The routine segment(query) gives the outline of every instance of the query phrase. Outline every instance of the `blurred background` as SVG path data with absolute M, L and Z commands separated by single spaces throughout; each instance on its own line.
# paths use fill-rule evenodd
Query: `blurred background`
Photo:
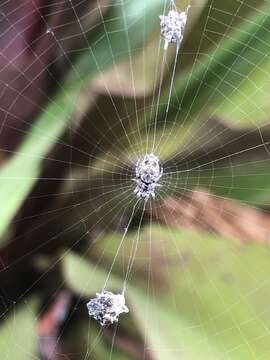
M 186 0 L 173 2 L 166 0 L 1 0 L 0 5 L 0 334 L 0 349 L 2 359 L 81 360 L 91 359 L 200 360 L 265 360 L 270 358 L 270 251 L 270 147 L 269 106 L 270 76 L 270 0 Z M 103 327 L 88 316 L 86 303 L 101 290 L 107 278 L 107 290 L 120 293 L 127 275 L 126 302 L 131 312 L 121 315 L 116 325 Z M 164 171 L 156 196 L 145 202 L 136 198 L 134 179 L 136 162 L 149 152 L 159 157 Z M 160 35 L 159 15 L 166 14 L 175 6 L 181 12 L 189 6 L 188 19 L 179 53 L 174 43 L 164 52 L 164 41 Z

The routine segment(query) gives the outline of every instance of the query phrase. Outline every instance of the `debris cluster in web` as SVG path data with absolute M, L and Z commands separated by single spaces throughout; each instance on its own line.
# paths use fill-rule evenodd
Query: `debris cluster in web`
M 101 326 L 111 325 L 118 322 L 119 315 L 123 313 L 128 313 L 129 311 L 128 307 L 125 304 L 125 299 L 124 295 L 120 294 L 114 294 L 108 291 L 104 291 L 100 293 L 97 293 L 95 298 L 91 299 L 87 304 L 88 312 L 90 317 L 92 317 L 99 322 Z
M 184 31 L 186 25 L 187 19 L 188 9 L 184 12 L 179 12 L 175 10 L 170 10 L 167 15 L 160 15 L 161 36 L 164 38 L 165 42 L 164 48 L 167 49 L 168 45 L 174 43 L 178 45 L 179 47 L 181 43 L 182 43 Z

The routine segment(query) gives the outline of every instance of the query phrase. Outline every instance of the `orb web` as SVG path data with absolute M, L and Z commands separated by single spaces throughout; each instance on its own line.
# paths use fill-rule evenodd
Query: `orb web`
M 183 353 L 192 351 L 195 358 L 240 358 L 241 348 L 252 358 L 267 358 L 269 350 L 268 294 L 269 274 L 267 261 L 256 262 L 256 256 L 267 255 L 267 247 L 251 245 L 249 249 L 210 240 L 222 230 L 227 242 L 235 232 L 234 223 L 241 229 L 241 240 L 267 243 L 269 233 L 267 224 L 269 204 L 268 193 L 269 161 L 268 110 L 269 50 L 267 41 L 269 32 L 267 1 L 258 1 L 255 9 L 253 1 L 193 1 L 189 17 L 191 33 L 186 28 L 185 3 L 164 2 L 152 18 L 143 4 L 150 6 L 155 2 L 136 1 L 92 2 L 93 8 L 86 8 L 87 2 L 52 2 L 51 6 L 38 6 L 43 26 L 39 27 L 32 17 L 37 10 L 32 7 L 11 26 L 15 12 L 9 8 L 13 1 L 9 0 L 2 5 L 1 24 L 9 23 L 9 41 L 2 49 L 5 56 L 11 53 L 18 38 L 29 39 L 28 27 L 32 24 L 38 36 L 20 48 L 31 59 L 28 67 L 18 67 L 17 59 L 8 64 L 18 73 L 9 81 L 5 74 L 8 62 L 1 67 L 3 99 L 12 99 L 2 109 L 1 133 L 6 132 L 15 143 L 15 134 L 33 135 L 23 148 L 16 149 L 1 145 L 3 163 L 9 153 L 19 162 L 14 173 L 6 173 L 1 175 L 2 191 L 8 194 L 10 208 L 16 192 L 31 186 L 35 180 L 48 186 L 44 191 L 37 189 L 27 198 L 27 209 L 37 206 L 35 213 L 24 210 L 21 216 L 12 220 L 12 229 L 5 236 L 14 235 L 16 249 L 11 253 L 5 251 L 1 254 L 2 274 L 9 270 L 19 276 L 30 269 L 26 286 L 14 303 L 7 282 L 2 282 L 1 300 L 6 308 L 0 316 L 8 321 L 10 308 L 14 311 L 2 353 L 6 360 L 17 358 L 13 353 L 17 347 L 26 359 L 38 357 L 22 336 L 30 339 L 36 320 L 41 314 L 28 297 L 35 285 L 45 293 L 44 308 L 53 303 L 49 318 L 56 322 L 55 333 L 48 333 L 47 320 L 38 324 L 42 352 L 50 359 L 54 353 L 70 357 L 70 350 L 64 347 L 67 338 L 66 327 L 87 341 L 71 349 L 77 359 L 99 358 L 103 346 L 103 358 L 113 358 L 122 351 L 126 357 L 180 358 Z M 161 304 L 163 298 L 170 298 L 165 308 L 177 320 L 173 325 L 182 336 L 171 346 L 162 342 L 167 324 Z M 134 346 L 121 348 L 126 322 L 131 322 L 138 340 L 136 354 L 129 352 Z M 23 117 L 30 104 L 47 120 L 33 127 L 30 118 Z M 68 114 L 74 121 L 66 126 L 69 134 L 59 138 L 60 124 L 65 122 L 64 112 L 74 106 L 75 111 Z M 57 172 L 18 172 L 34 160 L 36 169 L 57 168 Z M 40 150 L 52 139 L 64 153 Z M 141 286 L 142 278 L 145 286 L 140 294 L 144 306 L 139 306 L 133 290 Z M 156 25 L 134 46 L 134 38 L 145 32 L 153 18 Z M 68 91 L 72 79 L 82 87 L 76 96 Z M 128 310 L 121 286 L 124 280 L 131 314 L 124 316 Z M 29 317 L 24 320 L 17 311 L 17 303 L 21 303 Z M 219 53 L 227 49 L 226 58 L 235 55 L 233 62 L 224 62 Z M 73 15 L 58 26 L 57 20 L 70 11 Z M 12 230 L 25 221 L 27 225 L 25 232 Z M 67 83 L 63 79 L 63 69 L 71 69 Z M 185 232 L 187 228 L 199 230 L 197 237 Z M 103 290 L 104 276 L 109 278 L 107 288 L 116 292 Z M 58 297 L 64 285 L 70 296 Z M 42 89 L 42 78 L 46 75 L 49 86 Z M 41 95 L 39 99 L 27 91 L 32 88 Z M 19 183 L 11 190 L 7 185 L 18 179 Z M 73 49 L 67 45 L 67 39 L 79 46 Z M 82 322 L 77 320 L 78 309 L 83 311 Z M 120 285 L 115 287 L 109 280 L 120 279 Z M 57 57 L 52 61 L 52 48 L 57 48 Z M 242 288 L 236 271 L 246 282 Z M 87 54 L 78 65 L 77 60 L 83 52 Z M 37 71 L 30 77 L 30 65 Z M 83 79 L 89 72 L 91 83 Z M 48 44 L 39 53 L 39 45 Z M 32 150 L 33 139 L 39 144 Z M 0 40 L 4 39 L 5 31 L 1 31 Z M 223 333 L 232 335 L 223 340 Z M 18 82 L 26 82 L 20 89 Z M 47 107 L 46 101 L 56 106 Z M 222 354 L 214 351 L 223 348 Z M 209 297 L 214 305 L 209 307 Z M 83 270 L 87 263 L 86 277 Z M 200 26 L 201 34 L 195 32 Z M 96 22 L 87 21 L 96 17 Z M 87 300 L 90 320 L 87 315 Z

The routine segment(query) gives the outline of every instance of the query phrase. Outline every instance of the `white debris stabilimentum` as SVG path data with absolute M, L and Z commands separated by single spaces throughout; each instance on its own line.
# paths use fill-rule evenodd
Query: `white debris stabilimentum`
M 124 295 L 120 294 L 114 294 L 108 291 L 103 291 L 100 293 L 96 293 L 96 297 L 90 300 L 87 304 L 88 312 L 90 317 L 92 317 L 99 322 L 101 326 L 105 326 L 113 324 L 118 322 L 118 318 L 120 314 L 129 312 L 128 308 L 125 304 L 125 299 Z
M 146 154 L 142 159 L 138 160 L 135 170 L 136 177 L 134 180 L 136 183 L 136 187 L 134 191 L 138 197 L 143 199 L 148 200 L 150 196 L 155 197 L 156 187 L 160 186 L 158 182 L 162 176 L 163 172 L 163 169 L 161 165 L 158 157 L 152 154 Z
M 187 20 L 187 11 L 185 12 L 180 12 L 180 13 L 174 10 L 170 10 L 168 14 L 169 15 L 160 15 L 160 18 L 161 34 L 165 41 L 165 50 L 168 46 L 168 44 L 173 43 L 180 45 L 183 39 L 183 35 Z

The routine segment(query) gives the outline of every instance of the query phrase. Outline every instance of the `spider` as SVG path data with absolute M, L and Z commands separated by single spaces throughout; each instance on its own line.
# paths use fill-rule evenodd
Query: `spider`
M 147 154 L 141 159 L 139 159 L 136 165 L 135 170 L 136 177 L 133 180 L 135 181 L 136 185 L 134 192 L 138 197 L 147 200 L 151 197 L 155 198 L 155 193 L 156 187 L 161 186 L 158 182 L 163 174 L 163 169 L 159 162 L 159 158 L 152 154 Z

